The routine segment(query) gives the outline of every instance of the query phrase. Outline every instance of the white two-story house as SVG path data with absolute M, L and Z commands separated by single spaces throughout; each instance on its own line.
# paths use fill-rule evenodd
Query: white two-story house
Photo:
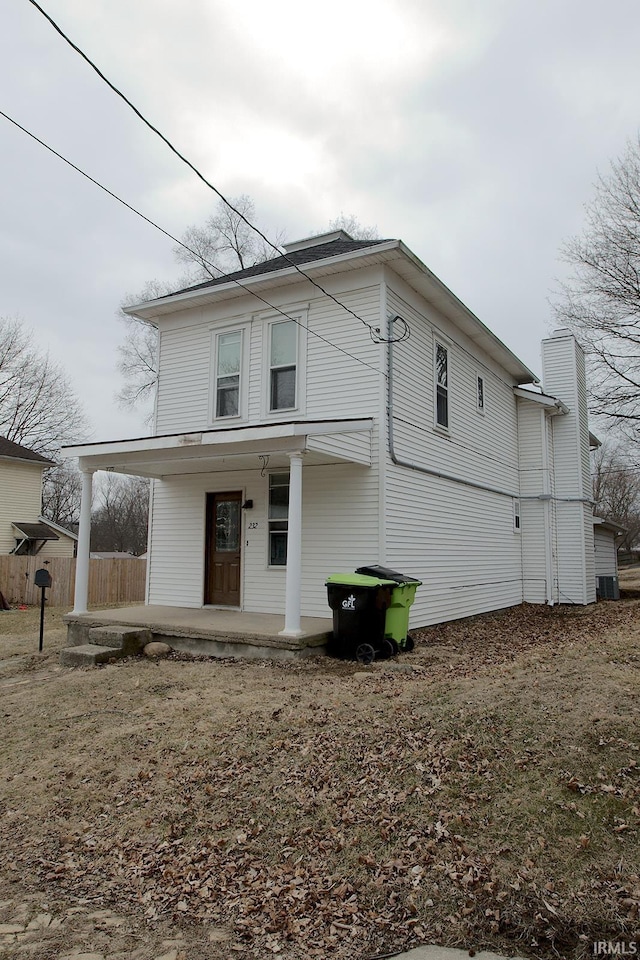
M 283 636 L 301 636 L 301 617 L 330 617 L 325 582 L 328 575 L 379 562 L 423 581 L 410 616 L 414 628 L 523 602 L 585 604 L 595 600 L 594 544 L 584 361 L 580 347 L 566 330 L 542 342 L 542 382 L 399 240 L 356 241 L 340 231 L 287 245 L 281 257 L 131 308 L 129 312 L 159 329 L 158 384 L 153 435 L 143 439 L 68 447 L 67 456 L 78 457 L 84 478 L 75 614 L 85 612 L 92 473 L 107 470 L 151 478 L 147 604 L 187 608 L 215 608 L 283 615 Z

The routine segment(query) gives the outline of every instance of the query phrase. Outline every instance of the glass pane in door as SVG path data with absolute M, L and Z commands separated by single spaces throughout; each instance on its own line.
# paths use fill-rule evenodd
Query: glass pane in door
M 240 548 L 240 528 L 241 506 L 239 499 L 225 501 L 216 502 L 215 525 L 215 552 L 237 552 Z

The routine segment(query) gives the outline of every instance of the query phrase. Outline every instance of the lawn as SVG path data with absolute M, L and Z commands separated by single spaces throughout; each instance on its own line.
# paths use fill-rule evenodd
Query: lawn
M 88 910 L 119 918 L 108 933 L 110 957 L 177 958 L 370 958 L 429 942 L 543 958 L 591 956 L 593 940 L 640 941 L 640 599 L 580 608 L 523 607 L 423 631 L 412 654 L 368 667 L 324 658 L 293 664 L 171 657 L 161 661 L 133 659 L 87 670 L 61 669 L 56 654 L 65 641 L 60 611 L 48 610 L 44 653 L 37 654 L 38 610 L 0 613 L 0 847 L 5 865 L 0 882 L 0 923 L 9 922 L 19 898 L 65 920 L 44 936 L 38 958 L 56 957 L 80 936 L 77 917 Z M 84 947 L 99 948 L 100 921 L 91 935 L 83 926 Z M 0 958 L 23 956 L 10 944 Z

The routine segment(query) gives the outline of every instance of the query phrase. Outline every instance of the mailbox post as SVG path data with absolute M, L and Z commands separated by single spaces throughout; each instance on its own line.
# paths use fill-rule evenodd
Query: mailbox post
M 47 588 L 51 587 L 52 583 L 51 575 L 47 569 L 43 568 L 36 571 L 34 581 L 35 586 L 41 588 L 41 606 L 40 623 L 39 646 L 39 651 L 42 652 L 43 648 L 44 619 L 45 601 L 45 593 Z

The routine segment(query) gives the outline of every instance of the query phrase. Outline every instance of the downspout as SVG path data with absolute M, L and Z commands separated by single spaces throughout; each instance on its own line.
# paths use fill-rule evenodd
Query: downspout
M 553 585 L 553 563 L 551 529 L 551 489 L 549 467 L 548 445 L 549 439 L 549 423 L 544 410 L 542 410 L 542 472 L 544 504 L 544 536 L 545 558 L 546 601 L 549 606 L 554 606 Z

